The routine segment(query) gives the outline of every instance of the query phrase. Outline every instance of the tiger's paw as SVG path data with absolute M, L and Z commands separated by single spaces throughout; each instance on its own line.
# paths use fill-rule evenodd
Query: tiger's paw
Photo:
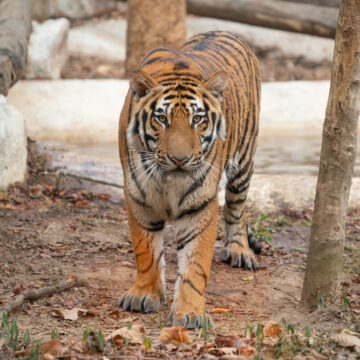
M 118 298 L 117 305 L 122 307 L 125 310 L 130 310 L 137 311 L 145 313 L 154 312 L 158 311 L 159 307 L 165 300 L 165 296 L 157 294 L 152 293 L 145 293 L 137 291 L 132 288 L 124 293 Z
M 173 315 L 171 314 L 170 318 L 172 322 L 172 326 L 180 326 L 184 327 L 188 329 L 204 328 L 207 330 L 211 330 L 215 328 L 214 322 L 210 316 L 202 314 L 200 314 L 190 313 L 186 314 L 178 312 Z
M 243 268 L 251 270 L 256 270 L 258 267 L 258 263 L 256 259 L 255 255 L 251 249 L 247 249 L 238 244 L 231 244 L 231 245 L 223 248 L 220 253 L 220 257 L 221 261 L 228 263 L 232 267 L 236 267 Z

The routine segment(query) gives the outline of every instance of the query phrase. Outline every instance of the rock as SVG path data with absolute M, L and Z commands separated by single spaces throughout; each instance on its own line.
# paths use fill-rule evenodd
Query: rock
M 34 81 L 20 81 L 10 89 L 8 97 L 9 102 L 26 113 L 26 118 L 28 135 L 36 140 L 48 140 L 75 143 L 100 143 L 117 141 L 117 133 L 118 119 L 128 88 L 128 80 L 70 80 Z M 262 88 L 262 96 L 260 120 L 260 136 L 288 137 L 289 133 L 317 135 L 321 134 L 329 88 L 329 81 L 295 81 L 279 83 L 263 83 Z M 279 132 L 280 125 L 282 130 Z
M 248 208 L 257 213 L 277 213 L 287 209 L 291 209 L 300 212 L 310 207 L 314 204 L 317 176 L 305 176 L 288 174 L 284 175 L 254 174 L 252 178 L 248 195 L 248 200 L 247 204 Z M 353 177 L 348 206 L 349 209 L 355 209 L 360 207 L 360 177 Z M 219 194 L 219 202 L 221 206 L 225 203 L 225 191 L 222 189 Z
M 88 18 L 118 9 L 124 9 L 127 5 L 115 0 L 73 0 L 31 0 L 33 8 L 33 18 L 39 21 L 45 20 L 49 18 L 66 17 L 72 19 L 81 19 Z
M 9 90 L 8 101 L 16 107 L 21 109 L 26 115 L 27 135 L 36 140 L 45 140 L 85 144 L 113 142 L 117 142 L 118 122 L 120 113 L 128 87 L 128 81 L 114 80 L 27 80 L 18 82 Z
M 25 77 L 28 79 L 56 79 L 60 77 L 61 71 L 66 62 L 68 55 L 67 47 L 68 33 L 70 26 L 69 20 L 62 18 L 63 19 L 48 20 L 41 24 L 33 22 L 33 31 L 30 37 L 28 50 L 28 64 L 26 70 Z
M 26 174 L 27 152 L 27 148 L 25 128 L 25 122 L 21 113 L 9 104 L 4 96 L 0 95 L 0 189 L 4 190 L 12 183 L 19 181 L 24 181 Z
M 124 61 L 126 56 L 126 29 L 127 25 L 125 20 L 109 20 L 96 23 L 90 23 L 86 25 L 71 28 L 69 32 L 68 47 L 70 54 L 76 56 L 93 56 L 99 58 L 115 61 Z

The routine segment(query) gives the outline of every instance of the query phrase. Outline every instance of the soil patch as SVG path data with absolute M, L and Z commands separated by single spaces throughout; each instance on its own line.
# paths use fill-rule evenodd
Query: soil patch
M 165 238 L 166 260 L 167 303 L 156 314 L 143 314 L 124 311 L 116 305 L 117 297 L 130 287 L 136 273 L 124 204 L 114 203 L 109 194 L 93 192 L 74 179 L 67 178 L 59 192 L 54 190 L 54 169 L 48 167 L 49 162 L 46 156 L 35 153 L 32 142 L 29 154 L 29 177 L 26 184 L 18 184 L 0 194 L 0 308 L 26 290 L 55 284 L 76 275 L 87 280 L 87 286 L 72 289 L 25 304 L 11 315 L 16 321 L 20 335 L 17 348 L 24 346 L 23 335 L 28 330 L 32 340 L 46 342 L 53 334 L 65 347 L 65 353 L 76 359 L 85 358 L 86 348 L 85 334 L 99 334 L 94 329 L 100 329 L 105 336 L 122 327 L 143 326 L 148 340 L 141 345 L 106 343 L 103 354 L 112 358 L 207 358 L 226 355 L 217 341 L 223 336 L 234 336 L 243 340 L 248 353 L 238 349 L 231 354 L 252 359 L 258 353 L 265 359 L 275 357 L 277 349 L 279 358 L 294 358 L 296 353 L 312 358 L 311 351 L 331 359 L 334 355 L 349 359 L 358 356 L 353 347 L 344 350 L 328 340 L 330 335 L 338 333 L 347 326 L 352 331 L 359 331 L 360 293 L 360 266 L 359 262 L 360 234 L 359 212 L 348 215 L 343 282 L 343 294 L 351 308 L 339 309 L 321 308 L 313 314 L 304 314 L 299 305 L 305 265 L 311 210 L 302 215 L 290 210 L 283 214 L 248 214 L 249 222 L 257 235 L 263 239 L 263 252 L 258 257 L 260 268 L 256 273 L 231 267 L 219 261 L 218 254 L 222 246 L 223 230 L 222 214 L 219 215 L 218 235 L 210 279 L 206 292 L 206 311 L 210 312 L 217 307 L 226 311 L 212 313 L 216 327 L 215 331 L 193 330 L 188 332 L 194 343 L 179 345 L 165 345 L 158 340 L 161 328 L 170 325 L 168 318 L 176 276 L 176 249 L 172 227 L 168 227 Z M 284 332 L 282 338 L 277 337 L 274 343 L 262 341 L 257 329 L 271 320 L 280 324 Z M 13 355 L 3 328 L 0 332 L 0 359 L 12 359 Z M 78 320 L 66 320 L 56 315 L 62 308 L 69 309 L 82 308 Z M 295 331 L 300 337 L 295 351 L 290 340 Z M 306 328 L 311 332 L 311 344 L 304 343 Z M 7 340 L 2 342 L 1 333 Z

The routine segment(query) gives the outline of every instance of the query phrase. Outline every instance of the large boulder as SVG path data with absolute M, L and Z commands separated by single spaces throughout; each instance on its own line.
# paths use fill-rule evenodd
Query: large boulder
M 70 26 L 69 20 L 62 18 L 60 19 L 52 20 L 48 20 L 41 24 L 33 22 L 33 31 L 30 37 L 28 49 L 28 64 L 26 70 L 25 77 L 28 79 L 56 79 L 60 78 L 61 71 L 68 57 L 67 45 L 68 37 L 68 33 Z
M 26 174 L 27 152 L 26 141 L 25 122 L 21 113 L 9 104 L 4 96 L 0 95 L 0 189 L 4 190 L 12 183 L 18 181 L 24 181 Z
M 81 19 L 88 18 L 115 10 L 124 8 L 124 3 L 114 0 L 32 0 L 32 14 L 34 19 L 41 21 L 49 18 L 66 17 L 72 19 Z

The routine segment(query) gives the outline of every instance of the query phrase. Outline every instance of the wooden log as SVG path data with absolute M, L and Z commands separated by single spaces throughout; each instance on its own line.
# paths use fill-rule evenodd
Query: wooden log
M 27 61 L 27 45 L 31 30 L 31 5 L 29 0 L 5 0 L 0 3 L 0 93 L 6 96 L 9 88 L 23 75 Z
M 287 2 L 276 0 L 239 0 L 235 1 L 231 0 L 187 0 L 187 9 L 188 13 L 201 16 L 205 16 L 240 22 L 248 24 L 314 35 L 330 38 L 334 38 L 336 29 L 338 9 L 333 8 L 323 7 L 306 4 L 302 4 Z
M 340 8 L 341 0 L 281 0 L 284 1 L 300 3 L 304 3 L 321 6 L 330 7 Z

